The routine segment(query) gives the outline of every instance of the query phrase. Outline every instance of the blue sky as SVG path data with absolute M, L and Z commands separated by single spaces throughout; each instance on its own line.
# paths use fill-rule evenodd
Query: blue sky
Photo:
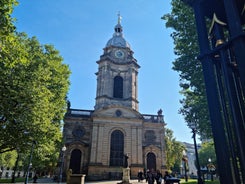
M 68 96 L 71 102 L 71 108 L 93 110 L 95 104 L 96 86 L 96 78 L 97 66 L 96 62 L 100 57 L 107 42 L 112 36 L 114 32 L 114 27 L 117 23 L 117 15 L 119 11 L 121 13 L 124 38 L 128 41 L 140 66 L 138 81 L 139 112 L 143 114 L 156 114 L 160 107 L 163 111 L 164 118 L 168 128 L 172 129 L 177 140 L 192 143 L 191 134 L 183 118 L 178 112 L 180 105 L 179 100 L 182 98 L 179 93 L 179 74 L 171 69 L 175 56 L 173 52 L 173 41 L 170 36 L 171 30 L 165 28 L 165 22 L 160 18 L 165 14 L 171 11 L 170 0 L 68 0 L 19 0 L 19 4 L 15 9 L 13 15 L 17 20 L 16 24 L 18 32 L 26 32 L 30 37 L 36 36 L 41 44 L 50 44 L 54 45 L 56 49 L 60 51 L 65 63 L 68 64 L 72 73 L 70 78 L 71 84 Z

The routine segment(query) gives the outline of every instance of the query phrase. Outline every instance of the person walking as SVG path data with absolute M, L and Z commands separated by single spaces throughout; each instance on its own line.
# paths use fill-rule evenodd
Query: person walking
M 155 174 L 153 169 L 147 173 L 147 180 L 148 184 L 154 184 L 155 177 L 154 173 Z
M 161 184 L 162 182 L 162 175 L 160 171 L 161 170 L 157 170 L 156 176 L 155 177 L 157 184 Z
M 138 178 L 138 182 L 141 182 L 143 179 L 143 173 L 140 169 L 137 176 Z
M 168 177 L 169 178 L 171 178 L 171 175 L 167 172 L 169 171 L 165 171 L 165 174 L 163 178 L 164 179 L 164 183 L 167 184 Z
M 38 177 L 36 173 L 33 178 L 33 183 L 37 183 L 37 182 Z

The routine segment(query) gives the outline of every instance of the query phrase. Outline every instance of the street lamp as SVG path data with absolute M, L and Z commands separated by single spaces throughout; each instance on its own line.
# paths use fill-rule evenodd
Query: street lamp
M 64 154 L 66 150 L 66 146 L 64 145 L 62 148 L 62 159 L 60 168 L 60 172 L 59 183 L 63 182 L 62 181 L 62 171 L 63 173 L 62 168 L 63 170 L 64 156 L 66 154 Z
M 184 171 L 183 173 L 183 166 L 181 162 L 180 167 L 180 175 L 183 175 Z
M 211 174 L 212 176 L 211 171 L 211 158 L 209 158 L 208 161 L 208 171 L 210 175 L 210 176 L 212 182 L 212 178 Z
M 29 184 L 28 183 L 29 172 L 32 165 L 31 160 L 32 162 L 32 157 L 35 144 L 36 146 L 36 142 L 37 141 L 33 140 L 31 149 L 29 163 L 28 162 L 28 167 L 25 179 L 25 184 Z
M 197 171 L 198 179 L 198 184 L 203 184 L 203 181 L 201 177 L 200 165 L 199 160 L 197 148 L 196 139 L 196 125 L 197 124 L 193 123 L 191 125 L 190 123 L 190 127 L 192 130 L 193 135 L 192 137 L 194 141 L 194 145 L 196 158 Z
M 208 160 L 208 163 L 209 161 L 208 168 L 209 172 L 211 176 L 211 181 L 213 181 L 213 175 L 215 172 L 215 166 L 211 163 L 212 161 L 210 157 Z

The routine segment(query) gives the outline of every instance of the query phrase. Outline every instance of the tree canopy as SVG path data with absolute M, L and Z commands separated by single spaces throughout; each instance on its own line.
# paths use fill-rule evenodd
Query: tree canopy
M 166 27 L 174 29 L 170 36 L 173 38 L 175 47 L 174 48 L 174 52 L 177 57 L 173 62 L 173 69 L 179 73 L 180 79 L 180 84 L 181 89 L 180 93 L 185 97 L 179 101 L 183 105 L 179 111 L 183 115 L 188 126 L 195 122 L 199 134 L 203 137 L 208 138 L 212 136 L 209 117 L 203 77 L 201 63 L 197 59 L 199 51 L 196 29 L 195 25 L 194 14 L 191 8 L 186 5 L 180 0 L 172 0 L 172 9 L 171 13 L 166 14 L 161 18 L 166 21 Z
M 203 167 L 208 166 L 209 162 L 209 158 L 212 163 L 212 164 L 216 166 L 217 165 L 216 160 L 216 156 L 215 151 L 214 144 L 211 140 L 211 142 L 206 142 L 202 144 L 200 149 L 199 152 L 199 158 L 200 166 Z
M 10 17 L 14 6 L 18 4 L 16 0 L 4 0 L 0 2 L 1 19 L 0 22 L 0 69 L 1 76 L 0 95 L 0 153 L 18 149 L 19 152 L 25 152 L 30 150 L 30 144 L 34 139 L 38 144 L 39 150 L 45 147 L 53 149 L 49 147 L 61 141 L 61 121 L 66 110 L 66 97 L 69 86 L 69 79 L 70 71 L 67 65 L 63 64 L 63 59 L 55 48 L 51 45 L 41 45 L 36 37 L 30 38 L 24 33 L 20 33 L 16 32 L 14 24 L 14 19 Z
M 13 23 L 13 17 L 12 19 L 11 15 L 13 11 L 14 6 L 18 5 L 18 4 L 17 0 L 1 0 L 0 3 L 0 35 L 1 37 L 5 35 L 5 36 L 14 31 L 15 29 L 15 27 Z
M 182 157 L 182 153 L 184 149 L 185 151 L 185 146 L 176 140 L 173 136 L 173 131 L 169 129 L 166 128 L 165 135 L 165 140 L 166 150 L 165 148 L 166 154 L 166 164 L 167 170 L 174 170 L 172 169 L 176 168 L 176 164 L 178 167 L 177 167 L 179 170 L 179 166 L 181 162 Z

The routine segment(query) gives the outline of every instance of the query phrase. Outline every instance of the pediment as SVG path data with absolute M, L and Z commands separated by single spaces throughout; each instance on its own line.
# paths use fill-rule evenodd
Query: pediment
M 94 111 L 92 116 L 95 117 L 102 117 L 107 118 L 105 117 L 112 118 L 116 118 L 137 119 L 141 119 L 143 118 L 141 114 L 138 112 L 132 109 L 126 107 L 112 106 L 110 107 L 108 107 L 96 110 L 97 111 Z

